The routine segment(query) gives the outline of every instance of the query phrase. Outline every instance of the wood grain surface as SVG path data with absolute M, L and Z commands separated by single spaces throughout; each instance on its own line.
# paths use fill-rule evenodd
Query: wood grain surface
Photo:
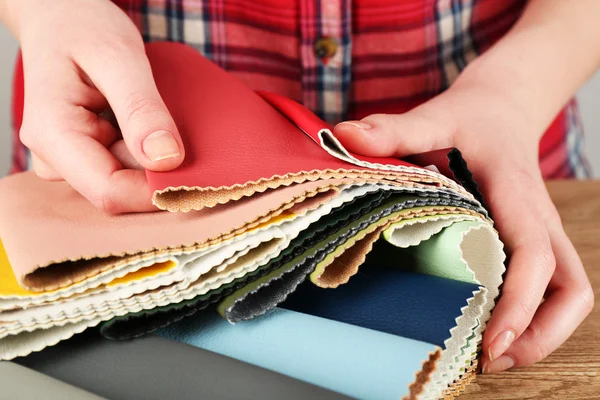
M 493 375 L 479 375 L 460 398 L 461 400 L 512 399 L 600 399 L 600 181 L 559 181 L 547 183 L 547 187 L 556 206 L 560 213 L 567 233 L 577 248 L 595 292 L 595 308 L 589 316 L 566 343 L 543 361 L 530 367 L 524 367 Z

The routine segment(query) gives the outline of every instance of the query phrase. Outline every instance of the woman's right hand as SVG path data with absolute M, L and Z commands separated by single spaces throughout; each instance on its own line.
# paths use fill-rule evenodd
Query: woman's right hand
M 184 157 L 184 148 L 176 126 L 157 90 L 139 31 L 127 15 L 109 0 L 54 0 L 50 1 L 30 0 L 0 0 L 0 15 L 19 40 L 22 51 L 25 81 L 25 100 L 23 121 L 20 133 L 21 140 L 31 151 L 34 170 L 42 178 L 48 180 L 65 180 L 97 207 L 111 213 L 117 213 L 155 210 L 150 201 L 143 168 L 158 171 L 170 170 L 180 165 Z M 103 117 L 111 109 L 118 124 L 113 124 Z

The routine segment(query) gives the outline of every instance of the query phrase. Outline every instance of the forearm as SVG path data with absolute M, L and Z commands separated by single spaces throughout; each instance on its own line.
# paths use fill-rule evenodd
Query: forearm
M 493 95 L 504 97 L 522 111 L 534 133 L 540 136 L 563 105 L 575 94 L 578 89 L 594 72 L 600 65 L 600 24 L 597 19 L 600 14 L 600 2 L 595 0 L 566 1 L 562 0 L 531 0 L 523 15 L 507 35 L 481 56 L 471 63 L 459 77 L 453 86 L 458 88 L 474 84 L 486 86 Z

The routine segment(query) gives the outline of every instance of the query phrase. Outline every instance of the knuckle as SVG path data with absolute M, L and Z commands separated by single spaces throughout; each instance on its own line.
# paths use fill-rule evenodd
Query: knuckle
M 547 274 L 544 276 L 552 276 L 556 267 L 556 259 L 548 237 L 545 234 L 536 239 L 535 238 L 527 242 L 514 247 L 512 250 L 512 254 L 523 253 L 528 253 L 528 261 L 532 265 L 521 265 L 525 268 L 533 268 L 541 274 Z
M 583 289 L 579 292 L 579 296 L 581 301 L 581 308 L 585 311 L 586 315 L 590 314 L 594 307 L 595 303 L 595 295 L 594 291 L 589 282 L 588 281 Z
M 532 352 L 531 361 L 532 364 L 541 360 L 547 357 L 550 353 L 548 347 L 542 344 L 543 340 L 543 333 L 539 330 L 529 326 L 528 330 L 530 334 L 529 337 L 529 344 Z
M 101 38 L 103 51 L 106 58 L 117 61 L 122 59 L 123 57 L 127 57 L 134 51 L 143 51 L 144 47 L 143 40 L 141 35 L 108 34 Z
M 26 146 L 28 148 L 32 150 L 34 149 L 37 141 L 36 135 L 35 135 L 33 130 L 29 128 L 23 127 L 19 130 L 19 138 L 22 144 Z
M 55 181 L 60 180 L 60 178 L 57 174 L 45 167 L 41 167 L 34 164 L 33 169 L 36 175 L 40 178 L 47 181 Z
M 53 180 L 51 176 L 42 168 L 40 168 L 36 166 L 35 165 L 33 169 L 35 173 L 40 179 L 49 181 Z
M 528 346 L 527 354 L 520 357 L 519 362 L 519 366 L 530 366 L 546 358 L 551 352 L 543 345 L 531 341 L 529 348 Z
M 534 303 L 530 301 L 522 301 L 522 300 L 516 302 L 521 318 L 519 319 L 523 320 L 527 320 L 526 321 L 530 320 L 537 310 L 538 306 Z
M 372 115 L 368 116 L 369 119 L 382 120 L 388 119 L 392 117 L 391 115 L 383 113 L 377 113 L 373 114 L 370 114 Z
M 549 245 L 544 245 L 539 247 L 538 254 L 538 266 L 541 270 L 544 273 L 548 276 L 550 276 L 554 273 L 556 266 L 556 259 L 554 253 Z
M 550 199 L 550 203 L 547 208 L 546 215 L 545 220 L 546 218 L 546 221 L 555 226 L 562 226 L 562 219 L 558 211 L 555 206 L 551 203 Z
M 514 170 L 514 178 L 523 185 L 523 187 L 533 188 L 537 188 L 539 185 L 539 177 L 535 169 L 530 168 L 528 164 L 519 164 Z
M 104 204 L 102 196 L 93 194 L 95 195 L 87 196 L 87 198 L 94 207 L 102 211 L 104 211 L 103 206 Z
M 552 351 L 543 343 L 543 333 L 529 326 L 522 336 L 527 350 L 517 355 L 519 359 L 519 366 L 528 366 L 538 362 L 546 358 Z
M 549 349 L 544 345 L 537 343 L 532 343 L 533 353 L 533 360 L 531 360 L 531 364 L 538 362 L 544 359 L 551 353 Z
M 531 293 L 524 294 L 519 288 L 513 288 L 510 291 L 505 289 L 500 301 L 503 301 L 511 312 L 512 317 L 508 320 L 517 334 L 524 331 L 528 327 L 529 322 L 539 306 L 539 301 L 535 300 Z
M 485 199 L 489 206 L 491 210 L 498 210 L 502 213 L 503 209 L 502 206 L 505 202 L 506 192 L 500 191 L 501 192 L 495 191 L 491 191 Z M 497 215 L 496 218 L 498 218 Z
M 119 214 L 122 210 L 121 206 L 114 198 L 109 191 L 105 191 L 93 194 L 89 199 L 92 204 L 97 208 L 105 213 L 112 214 Z
M 137 93 L 134 93 L 127 98 L 124 103 L 124 114 L 126 119 L 126 123 L 142 119 L 149 116 L 154 116 L 164 113 L 164 106 L 162 102 Z
M 381 113 L 376 114 L 372 114 L 362 119 L 361 121 L 368 123 L 378 128 L 385 128 L 396 121 L 393 115 Z
M 102 210 L 107 213 L 110 214 L 119 214 L 121 211 L 121 206 L 111 197 L 113 196 L 104 196 L 102 199 Z

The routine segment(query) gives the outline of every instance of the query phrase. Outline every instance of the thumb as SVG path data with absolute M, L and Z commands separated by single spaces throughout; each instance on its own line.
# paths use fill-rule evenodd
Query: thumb
M 359 121 L 346 121 L 339 124 L 334 128 L 334 134 L 349 151 L 368 156 L 384 157 L 388 156 L 403 157 L 438 149 L 452 147 L 453 143 L 452 137 L 455 130 L 450 120 L 446 121 L 444 113 L 436 113 L 436 107 L 425 105 L 403 114 L 373 114 Z
M 176 125 L 161 97 L 156 86 L 144 47 L 132 45 L 124 52 L 122 44 L 118 56 L 106 57 L 101 54 L 87 53 L 85 59 L 79 62 L 94 84 L 106 98 L 111 107 L 120 128 L 127 148 L 135 160 L 144 168 L 156 171 L 166 171 L 178 167 L 184 159 L 184 147 Z M 107 52 L 114 54 L 114 49 Z

